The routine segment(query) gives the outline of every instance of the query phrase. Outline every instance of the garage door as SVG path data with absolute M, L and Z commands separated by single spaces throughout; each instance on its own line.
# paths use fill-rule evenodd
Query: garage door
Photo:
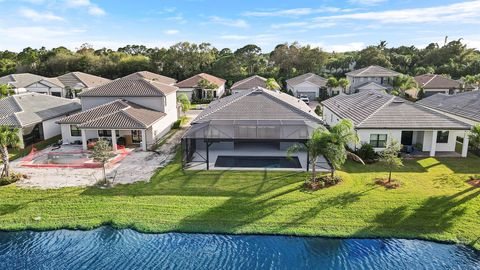
M 310 101 L 311 100 L 315 100 L 316 99 L 315 94 L 314 92 L 298 92 L 298 94 L 299 96 L 304 95 L 308 97 Z

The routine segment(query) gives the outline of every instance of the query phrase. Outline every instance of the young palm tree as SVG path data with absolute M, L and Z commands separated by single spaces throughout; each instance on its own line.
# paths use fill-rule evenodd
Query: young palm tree
M 388 183 L 392 182 L 391 181 L 391 177 L 393 169 L 403 166 L 402 158 L 398 157 L 401 149 L 401 146 L 397 140 L 391 139 L 386 148 L 379 154 L 380 158 L 380 162 L 384 163 L 388 168 L 389 170 Z
M 8 178 L 10 175 L 10 170 L 9 165 L 10 167 L 9 158 L 9 153 L 8 148 L 11 147 L 18 147 L 18 146 L 20 142 L 19 131 L 19 129 L 15 128 L 14 130 L 7 126 L 0 126 L 0 153 L 2 158 L 3 166 L 3 171 L 2 169 L 1 177 L 5 177 L 4 176 Z
M 274 78 L 268 78 L 266 82 L 266 88 L 270 90 L 279 90 L 281 88 L 279 84 L 278 84 Z
M 480 149 L 480 125 L 477 125 L 472 128 L 472 129 L 469 136 L 470 145 L 475 148 L 476 148 L 476 150 Z
M 346 89 L 347 89 L 349 85 L 349 81 L 345 78 L 340 78 L 342 79 L 338 80 L 338 85 L 342 87 L 344 93 L 346 93 Z
M 14 94 L 14 91 L 12 90 L 10 85 L 2 84 L 4 85 L 0 85 L 0 99 L 10 96 Z
M 333 89 L 334 88 L 339 86 L 339 84 L 338 80 L 334 77 L 329 77 L 327 80 L 326 86 L 329 88 L 330 95 L 332 93 Z
M 416 90 L 418 89 L 418 85 L 416 81 L 411 76 L 405 75 L 400 75 L 394 79 L 393 84 L 395 90 L 399 91 L 400 95 L 404 97 L 407 90 Z

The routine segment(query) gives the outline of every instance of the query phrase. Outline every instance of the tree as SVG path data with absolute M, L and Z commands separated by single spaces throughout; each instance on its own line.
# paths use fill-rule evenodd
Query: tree
M 399 91 L 400 95 L 404 97 L 407 90 L 416 90 L 418 89 L 418 85 L 414 78 L 410 76 L 406 75 L 401 75 L 394 78 L 393 85 L 395 90 Z
M 338 80 L 338 84 L 341 88 L 342 86 L 343 92 L 346 92 L 346 88 L 347 89 L 349 85 L 349 81 L 345 78 L 340 78 L 342 79 Z
M 270 90 L 278 90 L 280 89 L 280 85 L 278 84 L 274 78 L 268 78 L 266 82 L 266 88 Z
M 372 65 L 376 65 L 381 66 L 386 68 L 390 68 L 393 66 L 392 65 L 388 56 L 386 50 L 379 49 L 377 46 L 370 46 L 358 52 L 358 55 L 355 67 L 357 68 L 361 68 L 366 67 Z
M 10 85 L 9 85 L 3 84 L 5 85 L 0 85 L 0 99 L 5 98 L 14 94 L 14 92 Z
M 471 146 L 478 150 L 480 150 L 480 125 L 477 125 L 473 127 L 469 135 L 469 141 Z
M 331 94 L 333 91 L 333 89 L 339 86 L 339 84 L 338 80 L 334 77 L 329 77 L 327 80 L 326 86 L 329 88 Z
M 201 79 L 197 84 L 197 87 L 203 91 L 206 91 L 207 95 L 207 99 L 212 99 L 213 97 L 212 91 L 218 88 L 218 85 L 212 83 L 205 79 Z
M 4 176 L 8 178 L 10 176 L 10 172 L 9 153 L 8 148 L 11 147 L 15 148 L 19 146 L 21 140 L 19 134 L 19 129 L 16 128 L 12 129 L 10 127 L 2 125 L 0 128 L 0 152 L 3 164 L 3 169 L 1 175 L 2 179 Z
M 182 111 L 184 114 L 184 116 L 189 109 L 190 109 L 191 105 L 190 101 L 187 95 L 183 93 L 177 97 L 177 101 L 180 103 Z
M 92 155 L 93 160 L 102 164 L 103 172 L 103 179 L 105 183 L 107 182 L 106 175 L 105 166 L 109 159 L 113 157 L 114 155 L 112 151 L 112 147 L 110 146 L 108 141 L 103 139 L 99 139 L 95 144 Z
M 391 181 L 391 177 L 393 169 L 403 166 L 403 163 L 401 158 L 399 158 L 399 154 L 401 149 L 401 146 L 397 140 L 393 139 L 391 139 L 388 144 L 384 151 L 382 151 L 379 155 L 379 161 L 385 164 L 389 170 L 388 183 L 392 182 Z

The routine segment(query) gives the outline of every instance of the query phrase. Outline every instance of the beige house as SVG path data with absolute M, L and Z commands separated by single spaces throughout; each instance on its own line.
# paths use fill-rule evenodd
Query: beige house
M 195 99 L 203 99 L 208 98 L 209 94 L 214 99 L 216 99 L 223 96 L 225 92 L 225 84 L 226 80 L 222 79 L 206 73 L 201 73 L 196 75 L 175 84 L 179 89 L 177 92 L 177 96 L 185 93 L 190 100 Z M 202 80 L 205 80 L 212 84 L 216 85 L 218 88 L 205 90 L 198 87 L 198 83 Z
M 394 78 L 399 76 L 402 74 L 383 67 L 373 65 L 363 68 L 359 69 L 346 73 L 346 77 L 349 82 L 349 87 L 347 90 L 347 94 L 350 94 L 364 91 L 375 90 L 391 90 Z
M 294 96 L 298 97 L 301 96 L 307 96 L 310 100 L 314 100 L 319 97 L 321 89 L 326 89 L 326 85 L 327 81 L 326 79 L 322 77 L 312 73 L 308 73 L 286 80 L 287 89 L 293 92 Z M 329 93 L 330 96 L 333 93 Z
M 257 75 L 252 76 L 239 81 L 235 82 L 230 89 L 232 94 L 240 93 L 240 92 L 252 90 L 250 89 L 257 87 L 266 88 L 266 83 L 267 79 Z

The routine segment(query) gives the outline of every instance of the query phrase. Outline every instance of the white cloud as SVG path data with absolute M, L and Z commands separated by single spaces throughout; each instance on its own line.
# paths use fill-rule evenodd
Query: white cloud
M 164 31 L 165 34 L 170 35 L 174 35 L 179 33 L 179 31 L 174 29 L 172 29 Z
M 75 29 L 53 28 L 49 28 L 38 26 L 34 26 L 32 27 L 12 27 L 8 28 L 0 29 L 0 33 L 8 38 L 19 40 L 28 41 L 36 41 L 40 40 L 38 37 L 42 37 L 41 40 L 57 39 L 63 37 L 75 35 L 85 32 L 84 30 L 80 29 Z
M 381 3 L 388 1 L 386 0 L 349 0 L 349 3 L 358 5 L 371 6 L 377 5 Z
M 99 16 L 105 15 L 106 13 L 105 11 L 89 0 L 66 0 L 67 6 L 72 7 L 82 7 L 86 8 L 87 12 L 92 15 Z
M 332 52 L 342 52 L 360 50 L 366 47 L 365 43 L 361 42 L 353 42 L 342 44 L 331 44 L 333 45 L 323 43 L 321 42 L 302 42 L 303 45 L 309 45 L 313 47 L 318 47 L 322 49 L 323 51 Z
M 38 12 L 32 9 L 26 8 L 21 8 L 19 11 L 20 16 L 21 16 L 30 20 L 35 21 L 59 21 L 64 20 L 63 18 L 54 14 L 50 12 Z
M 247 22 L 241 19 L 233 19 L 223 18 L 216 16 L 210 16 L 209 19 L 211 23 L 219 24 L 229 26 L 241 28 L 245 28 L 249 26 Z
M 220 39 L 224 40 L 233 41 L 247 41 L 247 39 L 249 43 L 256 44 L 260 46 L 269 46 L 275 44 L 284 43 L 280 40 L 284 38 L 274 34 L 269 34 L 247 35 L 240 35 L 228 34 L 226 35 L 222 35 L 221 34 Z
M 312 23 L 310 22 L 291 22 L 289 23 L 274 24 L 270 26 L 275 29 L 294 28 L 313 29 L 326 28 L 330 28 L 336 26 L 337 24 L 333 22 Z
M 346 12 L 353 11 L 353 9 L 343 9 L 335 7 L 324 7 L 320 8 L 300 8 L 290 9 L 278 10 L 256 11 L 251 11 L 245 12 L 241 15 L 247 16 L 258 17 L 270 17 L 287 16 L 291 16 L 295 17 L 304 15 L 308 15 L 318 13 L 324 13 L 328 12 L 332 13 L 341 12 Z

